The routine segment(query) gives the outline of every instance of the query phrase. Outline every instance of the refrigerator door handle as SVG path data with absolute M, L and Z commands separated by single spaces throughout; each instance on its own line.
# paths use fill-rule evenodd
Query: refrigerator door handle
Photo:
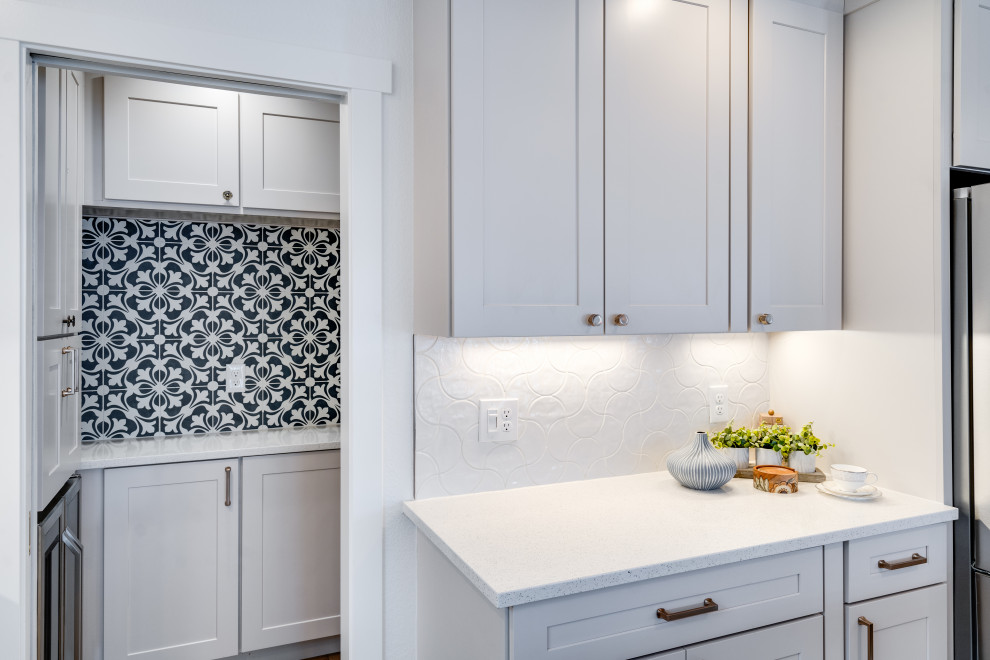
M 984 569 L 977 566 L 975 562 L 971 564 L 971 570 L 975 573 L 981 575 L 990 577 L 990 570 Z

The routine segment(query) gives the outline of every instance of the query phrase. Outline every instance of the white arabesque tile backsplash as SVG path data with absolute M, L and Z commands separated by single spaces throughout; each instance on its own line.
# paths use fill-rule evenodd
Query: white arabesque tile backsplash
M 769 339 L 763 334 L 723 334 L 577 338 L 457 339 L 415 336 L 415 492 L 417 499 L 609 476 L 625 475 L 661 469 L 668 454 L 690 440 L 694 431 L 721 428 L 708 422 L 707 386 L 726 383 L 731 415 L 737 424 L 751 424 L 769 404 L 767 357 Z M 487 398 L 518 398 L 518 441 L 511 443 L 479 443 L 478 438 L 478 401 Z

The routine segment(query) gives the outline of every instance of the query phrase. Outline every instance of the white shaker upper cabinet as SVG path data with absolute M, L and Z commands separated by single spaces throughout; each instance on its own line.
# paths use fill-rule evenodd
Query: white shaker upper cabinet
M 841 328 L 842 242 L 842 156 L 843 12 L 826 10 L 793 0 L 753 0 L 751 7 L 751 106 L 750 329 L 771 331 L 831 329 Z
M 242 177 L 241 205 L 250 208 L 321 212 L 340 212 L 340 149 L 339 106 L 333 103 L 246 94 L 240 94 L 241 173 Z
M 450 4 L 450 127 L 450 256 L 437 261 L 438 268 L 450 258 L 451 315 L 450 332 L 457 336 L 525 336 L 602 334 L 600 318 L 604 314 L 603 269 L 602 135 L 603 127 L 603 3 L 599 0 L 452 0 Z M 433 142 L 423 149 L 443 149 Z
M 953 165 L 958 166 L 990 169 L 990 4 L 984 0 L 955 0 L 953 142 Z
M 38 337 L 77 332 L 81 321 L 81 162 L 83 80 L 80 72 L 50 68 L 39 68 L 39 128 L 38 135 L 40 159 L 39 196 L 39 240 L 37 280 L 38 310 Z
M 104 511 L 104 657 L 116 659 L 137 658 L 144 660 L 213 660 L 238 654 L 238 459 L 110 469 L 105 472 Z
M 729 185 L 730 1 L 612 0 L 606 3 L 605 142 L 605 231 L 606 333 L 635 334 L 728 331 L 729 319 Z
M 124 200 L 239 206 L 238 93 L 135 79 L 106 76 L 104 91 L 104 119 L 105 197 L 109 200 Z
M 241 652 L 249 651 L 340 634 L 340 452 L 332 451 L 243 458 Z

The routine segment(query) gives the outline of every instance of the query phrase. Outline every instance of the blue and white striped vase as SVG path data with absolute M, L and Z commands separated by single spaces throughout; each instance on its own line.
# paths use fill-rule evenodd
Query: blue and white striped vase
M 709 440 L 706 432 L 698 431 L 694 440 L 670 455 L 666 463 L 668 470 L 673 477 L 684 486 L 698 490 L 711 490 L 718 489 L 732 479 L 736 472 L 736 463 L 714 448 Z

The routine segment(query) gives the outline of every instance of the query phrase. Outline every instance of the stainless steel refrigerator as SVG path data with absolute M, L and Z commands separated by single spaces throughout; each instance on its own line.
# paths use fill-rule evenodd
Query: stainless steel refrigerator
M 961 511 L 955 529 L 954 558 L 954 645 L 956 658 L 990 658 L 990 183 L 952 190 L 951 256 L 952 318 L 953 477 L 954 503 Z

